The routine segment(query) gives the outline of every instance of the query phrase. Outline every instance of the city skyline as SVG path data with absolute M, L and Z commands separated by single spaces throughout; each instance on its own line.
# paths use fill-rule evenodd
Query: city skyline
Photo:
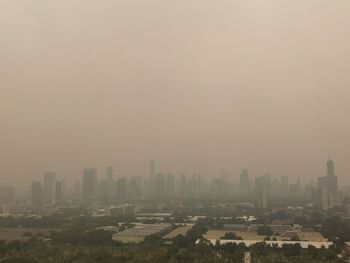
M 219 176 L 225 171 L 233 181 L 239 183 L 239 179 L 243 170 L 249 170 L 249 174 L 253 175 L 253 177 L 258 177 L 267 174 L 277 177 L 287 177 L 292 180 L 295 180 L 299 177 L 305 178 L 305 175 L 301 174 L 291 173 L 294 175 L 289 176 L 284 173 L 276 174 L 272 173 L 273 167 L 270 169 L 260 171 L 259 173 L 248 167 L 237 167 L 233 169 L 225 168 L 222 167 L 216 170 L 212 169 L 214 173 L 204 172 L 200 168 L 191 170 L 169 168 L 165 170 L 161 164 L 157 163 L 157 169 L 153 167 L 155 176 L 159 173 L 170 173 L 178 175 L 185 174 L 201 174 L 204 178 L 209 180 Z M 86 169 L 94 169 L 96 173 L 97 178 L 104 178 L 109 172 L 115 177 L 122 177 L 131 178 L 136 176 L 140 176 L 145 178 L 150 177 L 151 166 L 150 165 L 153 161 L 153 166 L 155 166 L 155 159 L 144 163 L 149 166 L 144 168 L 145 173 L 138 173 L 134 174 L 130 173 L 122 174 L 116 167 L 109 164 L 98 167 L 95 166 L 76 168 L 80 171 L 72 176 L 68 176 L 63 173 L 58 174 L 56 171 L 63 170 L 59 168 L 57 169 L 41 170 L 43 171 L 32 178 L 28 178 L 29 183 L 35 180 L 40 180 L 44 176 L 49 175 L 55 177 L 57 173 L 57 176 L 71 183 L 78 181 Z M 325 166 L 323 161 L 323 163 L 319 169 L 321 170 L 320 174 L 310 175 L 307 176 L 306 182 L 317 180 L 317 178 L 327 175 L 327 166 Z M 347 185 L 347 176 L 340 176 L 338 179 L 340 185 Z M 16 182 L 3 180 L 2 185 L 18 185 Z M 20 191 L 27 190 L 27 186 L 23 187 L 19 186 Z M 333 160 L 328 157 L 328 161 Z M 112 169 L 112 172 L 107 170 Z
M 277 178 L 280 182 L 282 188 L 285 185 L 294 184 L 296 183 L 305 186 L 314 183 L 320 183 L 320 180 L 324 178 L 330 180 L 340 188 L 348 186 L 349 185 L 341 183 L 340 177 L 335 172 L 334 160 L 328 158 L 326 165 L 323 165 L 323 173 L 314 177 L 305 179 L 302 175 L 297 175 L 294 177 L 290 177 L 285 175 L 273 174 L 267 171 L 260 174 L 253 173 L 248 167 L 242 168 L 236 173 L 227 169 L 222 169 L 218 171 L 210 176 L 206 176 L 197 171 L 187 172 L 181 172 L 165 171 L 160 169 L 155 160 L 150 160 L 148 163 L 148 174 L 138 174 L 127 176 L 119 173 L 115 167 L 109 165 L 100 170 L 94 167 L 85 168 L 81 169 L 81 173 L 74 178 L 67 178 L 61 175 L 56 175 L 55 171 L 45 172 L 32 180 L 37 181 L 42 181 L 43 189 L 43 201 L 48 202 L 54 201 L 54 191 L 56 182 L 62 184 L 62 181 L 66 186 L 66 183 L 70 185 L 70 192 L 74 189 L 76 183 L 81 184 L 82 190 L 81 188 L 82 195 L 94 195 L 99 193 L 99 186 L 97 184 L 103 183 L 104 185 L 106 196 L 111 195 L 107 193 L 111 191 L 110 187 L 111 180 L 125 179 L 129 180 L 138 177 L 145 181 L 152 182 L 154 183 L 159 175 L 171 175 L 176 177 L 179 184 L 182 176 L 200 175 L 204 182 L 209 182 L 214 179 L 219 178 L 227 178 L 228 181 L 244 189 L 249 188 L 250 180 L 262 178 L 267 175 L 273 178 Z M 89 189 L 87 194 L 84 190 L 84 182 L 87 177 L 91 184 L 96 184 L 94 189 Z M 22 194 L 28 191 L 28 185 L 23 188 L 15 184 L 9 184 L 3 183 L 2 186 L 12 185 Z M 331 191 L 335 194 L 338 190 L 338 188 L 334 189 L 335 185 Z M 332 180 L 336 177 L 336 181 Z

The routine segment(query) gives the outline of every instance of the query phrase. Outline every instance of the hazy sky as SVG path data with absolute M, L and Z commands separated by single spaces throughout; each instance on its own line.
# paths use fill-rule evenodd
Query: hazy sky
M 221 168 L 230 170 L 232 175 L 238 175 L 241 168 L 249 168 L 253 177 L 269 172 L 274 176 L 301 176 L 302 180 L 323 175 L 328 154 L 335 160 L 336 170 L 342 182 L 350 183 L 348 176 L 350 169 L 350 28 L 350 1 L 346 0 L 159 0 L 0 0 L 0 184 L 27 182 L 41 178 L 44 171 L 56 171 L 58 176 L 80 178 L 83 167 L 97 167 L 102 176 L 107 165 L 113 165 L 119 176 L 148 175 L 148 160 L 155 159 L 159 170 L 190 173 L 199 172 L 204 176 L 217 176 Z

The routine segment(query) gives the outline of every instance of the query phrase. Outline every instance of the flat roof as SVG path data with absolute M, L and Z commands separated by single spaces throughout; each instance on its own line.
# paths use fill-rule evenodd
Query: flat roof
M 267 244 L 272 245 L 276 244 L 278 247 L 282 247 L 285 244 L 293 245 L 298 244 L 303 248 L 308 248 L 309 246 L 313 246 L 318 249 L 319 249 L 323 248 L 321 247 L 328 248 L 332 245 L 333 245 L 333 242 L 321 242 L 301 241 L 271 241 L 251 240 L 223 240 L 209 239 L 208 241 L 214 245 L 218 242 L 221 244 L 232 243 L 239 244 L 243 243 L 248 247 L 257 243 L 261 243 L 264 242 Z M 199 240 L 197 240 L 198 244 Z
M 181 226 L 172 231 L 163 237 L 163 239 L 170 239 L 174 238 L 179 235 L 181 235 L 185 236 L 190 229 L 192 229 L 193 226 L 191 225 L 187 225 L 185 226 Z
M 118 240 L 122 241 L 123 238 L 145 238 L 145 237 L 153 234 L 157 234 L 172 226 L 169 224 L 138 224 L 140 225 L 136 225 L 133 227 L 120 232 L 113 235 L 113 240 Z

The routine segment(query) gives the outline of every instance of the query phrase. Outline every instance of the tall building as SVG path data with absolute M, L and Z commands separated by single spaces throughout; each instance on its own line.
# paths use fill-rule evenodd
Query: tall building
M 48 204 L 52 204 L 54 201 L 55 182 L 55 173 L 51 172 L 48 172 L 44 174 L 43 185 L 43 194 L 44 202 Z
M 327 210 L 329 208 L 333 207 L 333 201 L 337 199 L 338 193 L 338 187 L 337 176 L 335 175 L 334 168 L 334 163 L 332 160 L 328 160 L 327 163 L 327 172 L 326 176 L 320 177 L 318 179 L 318 187 L 316 197 L 316 201 L 319 207 L 323 209 L 323 210 Z
M 31 201 L 32 211 L 36 212 L 40 212 L 42 210 L 43 204 L 42 191 L 42 187 L 41 182 L 37 181 L 39 182 L 33 182 L 31 188 Z
M 328 209 L 333 207 L 333 198 L 331 194 L 329 193 L 328 188 L 324 187 L 320 187 L 322 188 L 317 189 L 317 201 L 318 205 L 322 210 L 327 211 Z
M 89 197 L 95 197 L 97 194 L 97 169 L 95 168 L 85 168 L 83 172 L 82 192 L 82 194 L 84 198 Z
M 335 199 L 337 198 L 338 188 L 338 184 L 337 177 L 334 172 L 334 163 L 332 160 L 328 160 L 327 163 L 327 173 L 328 189 L 330 194 L 332 195 L 333 199 Z

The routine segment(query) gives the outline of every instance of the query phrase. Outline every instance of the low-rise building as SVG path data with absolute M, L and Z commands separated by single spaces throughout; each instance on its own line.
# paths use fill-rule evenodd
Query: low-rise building
M 121 242 L 126 243 L 139 243 L 143 241 L 147 236 L 154 235 L 162 235 L 164 234 L 171 229 L 171 225 L 169 224 L 140 224 L 125 230 L 121 232 L 117 233 L 112 236 L 112 240 Z

